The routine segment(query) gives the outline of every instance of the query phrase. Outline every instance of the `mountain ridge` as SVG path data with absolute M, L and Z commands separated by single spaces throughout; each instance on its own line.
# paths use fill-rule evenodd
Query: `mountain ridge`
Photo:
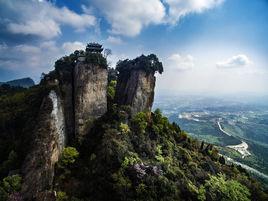
M 22 78 L 8 81 L 4 82 L 0 82 L 0 86 L 4 84 L 11 85 L 9 86 L 16 87 L 20 87 L 27 88 L 31 87 L 35 85 L 35 82 L 29 77 L 25 77 L 27 78 Z

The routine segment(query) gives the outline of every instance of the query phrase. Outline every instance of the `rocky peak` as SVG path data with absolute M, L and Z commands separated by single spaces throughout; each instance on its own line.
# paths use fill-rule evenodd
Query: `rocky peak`
M 131 114 L 134 115 L 139 112 L 144 111 L 149 111 L 151 110 L 154 98 L 154 91 L 156 78 L 155 77 L 155 72 L 157 71 L 162 74 L 163 70 L 162 63 L 158 61 L 158 59 L 155 55 L 151 54 L 152 55 L 145 56 L 143 55 L 133 60 L 128 60 L 120 61 L 117 66 L 117 69 L 119 72 L 116 89 L 115 102 L 119 105 L 127 105 L 131 106 Z
M 43 100 L 38 119 L 38 124 L 37 124 L 34 132 L 35 138 L 32 151 L 28 155 L 26 158 L 23 169 L 24 181 L 22 188 L 22 192 L 25 200 L 41 200 L 37 198 L 42 194 L 44 194 L 46 190 L 50 190 L 52 186 L 54 174 L 54 166 L 57 161 L 62 150 L 65 145 L 65 124 L 63 114 L 63 109 L 61 105 L 61 101 L 56 91 L 52 90 Z
M 66 133 L 70 141 L 75 141 L 82 138 L 82 137 L 88 130 L 90 123 L 95 119 L 103 115 L 107 110 L 107 99 L 106 95 L 108 78 L 107 62 L 102 53 L 102 46 L 96 43 L 89 43 L 87 46 L 85 51 L 76 51 L 70 55 L 60 58 L 55 64 L 55 71 L 50 73 L 52 77 L 56 77 L 59 81 L 60 90 L 63 103 L 66 128 Z
M 104 114 L 107 110 L 107 95 L 108 73 L 107 68 L 104 68 L 99 65 L 94 64 L 86 62 L 78 62 L 75 67 L 74 74 L 74 87 L 75 119 L 75 132 L 76 138 L 80 140 L 89 130 L 92 123 L 94 119 L 98 118 Z
M 24 180 L 22 190 L 25 200 L 44 200 L 43 198 L 50 195 L 54 176 L 54 166 L 58 159 L 68 139 L 68 143 L 80 140 L 87 133 L 90 123 L 95 119 L 103 115 L 107 110 L 107 93 L 108 72 L 106 59 L 98 52 L 89 52 L 77 51 L 72 54 L 58 60 L 55 64 L 55 70 L 44 76 L 40 84 L 52 90 L 43 99 L 42 105 L 39 112 L 38 123 L 35 127 L 34 134 L 34 140 L 31 151 L 26 158 L 22 169 Z M 83 59 L 79 61 L 78 59 L 82 54 Z M 74 140 L 74 134 L 76 134 L 76 140 Z

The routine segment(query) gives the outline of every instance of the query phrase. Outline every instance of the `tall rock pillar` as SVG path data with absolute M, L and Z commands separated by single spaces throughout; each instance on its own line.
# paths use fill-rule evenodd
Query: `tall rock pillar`
M 157 57 L 154 55 L 145 56 L 143 55 L 133 60 L 127 60 L 119 62 L 117 69 L 119 72 L 116 89 L 115 102 L 119 105 L 127 105 L 131 106 L 131 114 L 134 115 L 139 112 L 144 111 L 149 111 L 151 110 L 154 98 L 154 91 L 156 78 L 155 77 L 155 72 L 157 71 L 161 74 L 163 70 L 162 63 L 158 61 Z
M 84 135 L 88 132 L 93 121 L 97 118 L 101 117 L 107 110 L 107 95 L 108 73 L 107 68 L 104 68 L 99 65 L 86 62 L 78 62 L 74 70 L 74 94 L 75 116 L 75 133 L 78 140 L 82 139 Z
M 150 73 L 148 74 L 142 70 L 132 70 L 128 73 L 124 74 L 125 73 L 120 73 L 118 78 L 116 90 L 116 94 L 115 99 L 117 104 L 122 105 L 127 105 L 131 106 L 131 114 L 133 115 L 139 112 L 144 111 L 149 111 L 151 110 L 154 99 L 154 92 L 156 77 L 155 79 L 154 73 Z
M 54 173 L 54 168 L 55 164 L 58 160 L 61 153 L 65 145 L 65 124 L 63 112 L 63 108 L 59 97 L 56 91 L 52 90 L 43 100 L 39 115 L 39 119 L 34 132 L 35 138 L 32 151 L 27 156 L 22 169 L 23 174 L 23 178 L 22 193 L 24 197 L 24 200 L 46 200 L 45 197 L 49 196 L 50 191 L 52 188 Z

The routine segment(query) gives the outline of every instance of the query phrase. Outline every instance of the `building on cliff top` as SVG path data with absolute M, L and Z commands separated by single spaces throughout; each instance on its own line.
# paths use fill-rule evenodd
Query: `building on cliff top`
M 93 53 L 101 53 L 103 50 L 102 45 L 101 45 L 97 43 L 88 43 L 86 48 L 86 52 Z

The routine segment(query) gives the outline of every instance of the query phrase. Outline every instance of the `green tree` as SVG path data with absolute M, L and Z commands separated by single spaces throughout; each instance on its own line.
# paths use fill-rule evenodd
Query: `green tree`
M 226 179 L 225 175 L 221 174 L 216 175 L 218 176 L 210 176 L 210 180 L 206 180 L 204 187 L 206 188 L 207 195 L 206 195 L 208 200 L 212 200 L 231 201 L 229 200 L 236 201 L 250 201 L 249 196 L 250 198 L 250 193 L 247 187 L 243 185 L 237 181 L 232 179 L 228 180 Z
M 122 134 L 126 134 L 130 133 L 130 129 L 128 125 L 129 124 L 120 123 L 119 128 L 119 129 Z
M 68 197 L 66 193 L 62 191 L 58 191 L 56 197 L 56 201 L 67 201 L 68 199 Z
M 148 113 L 144 112 L 140 112 L 136 114 L 132 120 L 133 125 L 137 133 L 138 132 L 144 134 L 145 132 L 146 127 L 147 129 L 148 124 L 147 122 L 149 118 L 148 115 Z
M 9 195 L 15 192 L 19 192 L 21 189 L 22 178 L 18 175 L 13 175 L 11 176 L 5 177 L 2 181 L 0 187 L 0 200 L 6 200 L 8 196 Z
M 78 158 L 79 154 L 79 152 L 75 149 L 77 148 L 71 147 L 68 147 L 64 148 L 64 149 L 62 153 L 58 164 L 59 164 L 59 167 L 63 168 L 68 166 L 74 163 L 77 158 Z
M 107 92 L 107 96 L 109 100 L 113 100 L 115 95 L 116 83 L 117 83 L 116 80 L 111 80 L 108 85 Z

